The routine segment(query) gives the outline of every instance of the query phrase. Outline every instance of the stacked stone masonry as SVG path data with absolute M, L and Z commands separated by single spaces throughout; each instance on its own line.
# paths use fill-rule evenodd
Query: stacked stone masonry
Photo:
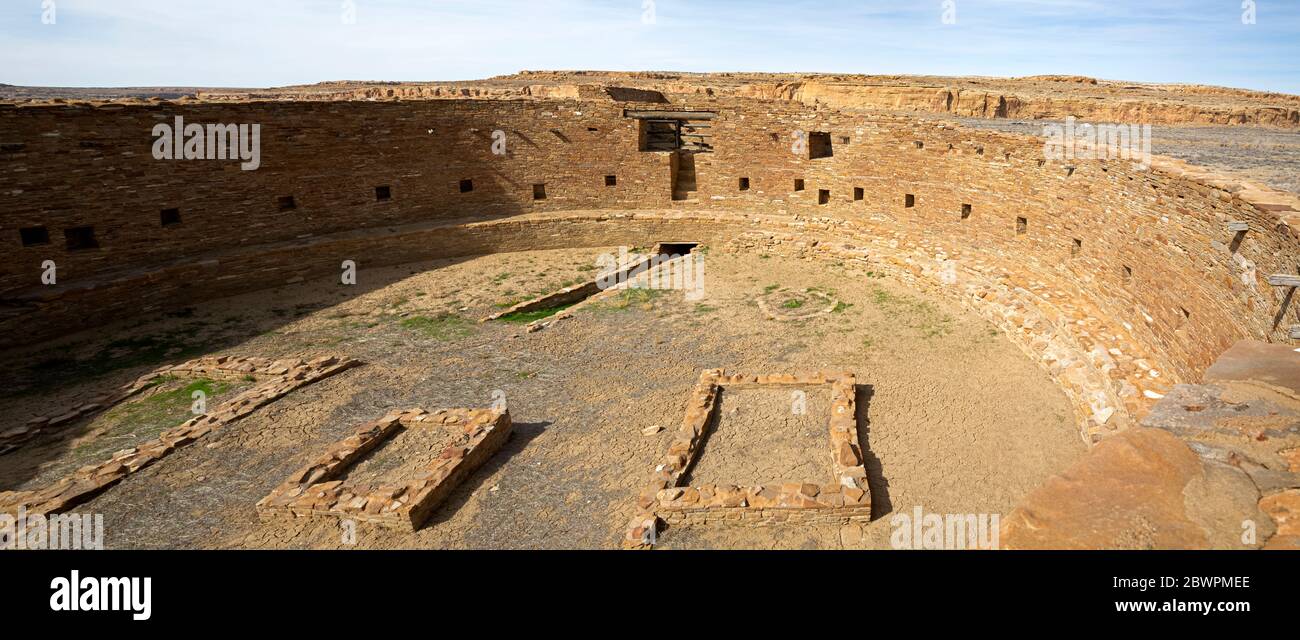
M 241 379 L 253 378 L 258 385 L 237 395 L 213 410 L 162 432 L 159 438 L 116 453 L 108 461 L 85 466 L 45 488 L 37 490 L 0 492 L 0 513 L 54 514 L 63 512 L 87 500 L 136 472 L 157 462 L 179 448 L 189 445 L 215 430 L 242 419 L 262 407 L 304 386 L 309 385 L 359 365 L 357 360 L 332 356 L 319 357 L 310 361 L 215 356 L 201 358 L 177 365 L 163 367 L 141 377 L 117 392 L 88 403 L 76 411 L 76 419 L 46 418 L 32 422 L 45 428 L 62 427 L 100 412 L 153 388 L 160 377 L 173 376 L 192 378 Z
M 561 99 L 361 102 L 174 103 L 0 107 L 0 240 L 8 249 L 0 266 L 0 334 L 8 347 L 139 313 L 153 313 L 256 288 L 337 276 L 341 260 L 355 260 L 362 268 L 493 252 L 618 244 L 642 246 L 669 236 L 823 258 L 842 255 L 889 268 L 923 287 L 948 292 L 992 319 L 1054 375 L 1076 403 L 1081 430 L 1089 442 L 1133 423 L 1177 383 L 1194 381 L 1217 356 L 1242 337 L 1275 342 L 1290 341 L 1288 324 L 1275 321 L 1289 292 L 1266 281 L 1272 273 L 1293 273 L 1300 248 L 1300 200 L 1253 184 L 1158 157 L 1148 171 L 1124 161 L 1051 161 L 1044 158 L 1041 140 L 891 115 L 841 111 L 779 100 L 692 96 L 671 105 L 618 102 L 602 92 Z M 240 172 L 237 162 L 154 160 L 151 129 L 178 116 L 191 123 L 261 123 L 263 167 Z M 695 154 L 696 188 L 686 200 L 673 200 L 674 153 L 639 152 L 639 121 L 624 116 L 629 107 L 710 111 L 712 153 Z M 98 248 L 70 251 L 59 244 L 62 229 L 93 225 Z M 793 153 L 794 132 L 829 134 L 829 154 Z M 51 244 L 22 245 L 20 229 L 45 227 Z M 58 285 L 39 284 L 44 260 L 58 263 Z M 180 224 L 160 225 L 159 211 L 179 208 Z M 492 153 L 495 132 L 505 133 L 507 154 Z M 293 195 L 295 208 L 280 212 L 278 200 Z M 376 199 L 378 186 L 389 186 L 389 199 Z
M 631 521 L 623 545 L 629 549 L 653 546 L 660 521 L 669 526 L 718 525 L 764 526 L 787 523 L 841 523 L 872 518 L 871 498 L 860 444 L 856 413 L 856 377 L 850 373 L 825 373 L 760 375 L 730 374 L 717 369 L 703 371 L 689 399 L 683 422 L 638 500 L 640 514 Z M 833 476 L 812 481 L 758 486 L 716 485 L 680 486 L 693 465 L 716 419 L 718 397 L 722 388 L 794 388 L 829 385 L 831 392 L 828 450 Z
M 286 481 L 257 503 L 258 512 L 272 516 L 285 515 L 297 517 L 331 517 L 361 521 L 408 531 L 416 530 L 459 483 L 501 448 L 513 430 L 509 412 L 477 409 L 446 409 L 431 413 L 418 409 L 392 412 L 380 419 L 357 427 L 352 435 L 334 445 L 318 458 L 294 472 Z M 444 429 L 454 432 L 456 438 L 422 469 L 403 482 L 375 486 L 350 482 L 346 477 L 348 469 L 367 454 L 380 447 L 401 429 Z

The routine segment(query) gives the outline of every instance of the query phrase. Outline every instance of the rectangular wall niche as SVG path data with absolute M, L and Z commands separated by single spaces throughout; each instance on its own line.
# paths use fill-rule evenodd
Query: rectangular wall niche
M 45 245 L 50 243 L 48 228 L 42 226 L 35 227 L 20 228 L 20 237 L 23 246 L 32 246 Z
M 1023 235 L 1027 233 L 1028 227 L 1028 223 L 1027 218 L 1023 217 L 1017 217 L 1016 222 L 1016 231 L 1017 235 Z
M 533 200 L 543 200 L 547 198 L 546 191 L 546 186 L 543 182 L 539 184 L 534 184 L 532 188 L 533 188 Z
M 905 194 L 905 208 L 914 208 L 916 200 L 915 195 L 911 194 Z
M 794 179 L 794 191 L 799 192 L 805 190 L 805 181 L 802 179 Z
M 93 226 L 82 226 L 64 229 L 66 245 L 66 249 L 70 251 L 77 251 L 95 249 L 99 247 Z
M 617 176 L 613 175 L 607 175 L 604 179 L 604 183 L 606 187 L 612 187 L 617 186 Z
M 856 201 L 860 201 L 864 200 L 865 194 L 864 188 L 856 187 L 853 191 L 853 199 Z
M 809 159 L 817 159 L 833 157 L 833 149 L 831 135 L 827 132 L 811 132 L 809 135 Z
M 180 210 L 177 208 L 169 208 L 160 210 L 160 218 L 161 226 L 166 227 L 175 226 L 181 224 L 181 219 Z
M 818 193 L 818 201 L 820 205 L 825 205 L 829 203 L 831 198 L 831 194 L 830 190 L 824 189 L 820 189 Z
M 277 198 L 277 207 L 280 212 L 284 212 L 296 209 L 296 202 L 294 196 L 281 196 Z
M 459 181 L 459 189 L 460 193 L 468 193 L 474 191 L 474 185 L 472 179 L 464 179 Z
M 971 204 L 962 204 L 961 219 L 964 220 L 970 218 L 973 209 Z
M 871 519 L 871 498 L 860 444 L 856 412 L 856 377 L 849 372 L 763 375 L 728 374 L 720 369 L 703 371 L 689 401 L 684 421 L 655 469 L 650 482 L 637 499 L 641 514 L 631 521 L 623 546 L 633 548 L 652 546 L 659 522 L 685 526 L 718 524 L 760 526 L 802 522 L 834 524 Z M 826 444 L 832 476 L 795 483 L 775 483 L 758 486 L 713 485 L 683 486 L 684 478 L 700 456 L 711 430 L 716 428 L 721 389 L 807 389 L 826 385 L 830 387 L 829 437 Z
M 392 197 L 391 186 L 377 186 L 375 189 L 375 196 L 377 201 L 389 201 Z
M 750 189 L 750 179 L 747 177 L 739 178 L 738 189 L 741 191 L 746 191 Z
M 501 448 L 513 429 L 509 413 L 478 409 L 446 409 L 431 413 L 418 409 L 391 412 L 379 420 L 358 426 L 352 434 L 297 471 L 256 505 L 259 512 L 300 517 L 329 517 L 365 521 L 406 531 L 415 531 L 458 484 Z M 395 443 L 399 436 L 413 438 L 408 443 Z

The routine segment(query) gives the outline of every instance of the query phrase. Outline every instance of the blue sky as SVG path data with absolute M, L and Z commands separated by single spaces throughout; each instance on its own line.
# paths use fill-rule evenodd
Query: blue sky
M 1300 94 L 1300 0 L 1256 0 L 1256 24 L 1242 24 L 1243 0 L 955 0 L 957 24 L 943 24 L 943 0 L 654 0 L 654 23 L 643 21 L 645 0 L 355 0 L 355 24 L 344 24 L 344 0 L 1 0 L 0 9 L 0 82 L 23 85 L 72 86 L 269 86 L 335 80 L 447 80 L 480 78 L 528 69 L 767 71 L 1007 76 L 1073 74 L 1132 81 L 1203 83 Z M 42 24 L 42 2 L 55 4 L 56 24 Z

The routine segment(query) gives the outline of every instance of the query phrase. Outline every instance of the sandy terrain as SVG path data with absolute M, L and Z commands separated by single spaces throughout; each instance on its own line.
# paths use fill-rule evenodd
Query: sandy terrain
M 1007 513 L 1025 494 L 1084 453 L 1067 399 L 1044 373 L 982 320 L 940 301 L 922 299 L 887 278 L 844 266 L 709 250 L 705 299 L 687 302 L 681 292 L 637 292 L 595 305 L 539 333 L 505 322 L 479 324 L 476 320 L 519 300 L 591 277 L 596 250 L 527 252 L 360 271 L 358 286 L 314 281 L 211 303 L 169 317 L 109 327 L 5 357 L 17 366 L 1 381 L 0 421 L 17 423 L 107 385 L 120 385 L 158 365 L 212 352 L 273 357 L 342 353 L 368 364 L 304 388 L 136 474 L 77 510 L 104 514 L 110 548 L 344 548 L 337 520 L 260 521 L 252 506 L 297 468 L 358 426 L 395 408 L 488 407 L 499 390 L 508 398 L 516 428 L 503 449 L 463 483 L 413 536 L 361 524 L 356 545 L 363 548 L 616 548 L 636 498 L 681 416 L 700 369 L 719 367 L 748 372 L 847 369 L 857 373 L 859 420 L 878 518 L 867 528 L 670 529 L 661 536 L 665 548 L 882 547 L 888 544 L 890 513 L 919 505 L 934 513 Z M 817 394 L 809 393 L 807 417 L 783 413 L 789 398 L 731 395 L 724 401 L 723 434 L 711 444 L 699 473 L 803 473 L 817 464 L 803 459 L 824 424 Z M 795 322 L 769 320 L 754 300 L 777 289 L 824 291 L 841 302 L 834 312 Z M 0 456 L 0 479 L 23 483 L 36 465 L 67 455 L 67 445 L 45 443 Z M 416 451 L 399 444 L 390 454 L 416 458 L 431 445 L 415 437 Z M 388 473 L 410 461 L 399 457 L 375 469 Z M 656 423 L 667 429 L 651 437 L 641 431 Z

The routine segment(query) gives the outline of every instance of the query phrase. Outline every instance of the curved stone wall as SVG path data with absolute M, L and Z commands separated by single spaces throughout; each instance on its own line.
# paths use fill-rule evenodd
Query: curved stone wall
M 696 154 L 696 190 L 674 201 L 674 154 L 639 151 L 640 128 L 624 109 L 669 107 L 570 100 L 108 105 L 62 105 L 0 108 L 0 240 L 6 247 L 0 266 L 0 346 L 12 347 L 141 312 L 155 312 L 231 293 L 337 274 L 342 259 L 378 265 L 497 251 L 688 240 L 871 262 L 979 309 L 1055 375 L 1077 404 L 1085 431 L 1093 439 L 1126 425 L 1178 382 L 1195 380 L 1216 356 L 1243 336 L 1283 342 L 1290 323 L 1279 317 L 1286 291 L 1266 282 L 1272 273 L 1295 273 L 1300 254 L 1294 201 L 1166 162 L 1144 171 L 1125 161 L 1047 162 L 1039 140 L 896 117 L 877 117 L 761 101 L 718 98 L 689 106 L 717 113 L 708 130 L 714 153 Z M 151 152 L 153 127 L 181 116 L 190 124 L 261 124 L 261 168 L 245 172 L 232 160 L 156 161 Z M 815 159 L 792 148 L 794 132 L 829 134 L 831 156 Z M 69 250 L 64 230 L 90 226 L 97 247 Z M 46 260 L 57 264 L 57 284 L 40 284 Z M 24 245 L 35 236 L 19 230 L 44 227 L 50 243 Z M 1249 225 L 1243 237 L 1228 229 L 1233 222 Z

